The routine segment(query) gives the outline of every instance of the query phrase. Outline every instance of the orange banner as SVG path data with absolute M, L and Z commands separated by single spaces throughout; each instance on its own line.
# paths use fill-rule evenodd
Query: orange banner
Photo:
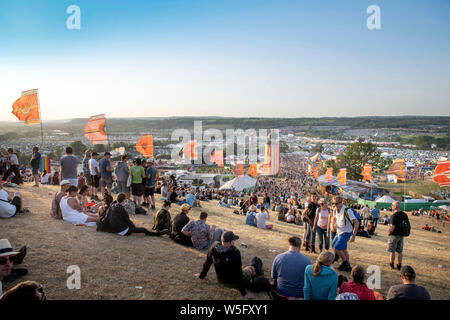
M 236 164 L 234 170 L 234 175 L 238 177 L 239 176 L 243 176 L 244 174 L 244 164 Z
M 257 164 L 250 164 L 250 166 L 248 170 L 248 174 L 253 176 L 257 176 Z
M 332 176 L 333 172 L 333 168 L 328 168 L 325 175 L 327 181 L 332 181 L 333 177 Z
M 12 112 L 20 121 L 24 121 L 25 125 L 40 123 L 40 116 L 38 94 L 38 89 L 32 89 L 34 90 L 23 91 L 21 97 L 14 102 L 12 106 L 13 109 Z
M 150 134 L 146 134 L 148 135 L 143 135 L 136 145 L 135 147 L 137 151 L 143 155 L 143 157 L 153 158 L 154 157 L 153 146 L 153 136 Z
M 100 114 L 102 115 L 91 116 L 88 123 L 86 125 L 84 130 L 86 138 L 87 138 L 93 142 L 93 144 L 106 144 L 108 143 L 108 139 L 105 127 L 106 123 L 105 114 Z
M 319 175 L 319 168 L 317 167 L 315 167 L 313 175 L 314 178 L 317 179 Z
M 183 153 L 187 158 L 189 160 L 197 160 L 197 145 L 196 141 L 189 141 L 183 148 Z
M 347 174 L 346 168 L 341 168 L 338 174 L 337 179 L 337 180 L 343 184 L 346 184 L 346 172 Z
M 404 170 L 405 168 L 405 163 L 404 159 L 395 159 L 393 163 L 389 168 L 387 172 L 388 174 L 392 174 L 396 175 L 398 180 L 403 180 L 404 182 L 406 174 Z
M 361 173 L 362 177 L 363 175 L 363 180 L 371 181 L 372 179 L 372 166 L 370 165 L 364 165 L 363 170 Z
M 442 161 L 438 162 L 438 164 L 435 170 L 433 177 L 433 181 L 437 182 L 441 187 L 444 186 L 450 186 L 450 161 L 448 160 L 446 161 Z

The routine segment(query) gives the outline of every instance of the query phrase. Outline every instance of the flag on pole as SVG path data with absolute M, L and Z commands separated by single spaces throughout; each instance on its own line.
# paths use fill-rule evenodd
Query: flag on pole
M 405 181 L 406 175 L 405 170 L 404 172 L 405 166 L 405 160 L 403 159 L 395 159 L 393 163 L 389 168 L 387 172 L 387 174 L 392 174 L 396 176 L 398 180 L 400 180 Z
M 12 112 L 20 121 L 24 121 L 24 124 L 28 125 L 29 124 L 35 124 L 40 123 L 41 119 L 40 120 L 40 115 L 38 95 L 38 89 L 32 89 L 34 90 L 23 91 L 20 98 L 15 101 L 12 106 L 13 109 Z
M 253 176 L 257 176 L 257 164 L 250 164 L 248 171 L 248 174 Z
M 333 171 L 333 167 L 332 169 L 331 167 L 327 169 L 325 176 L 327 181 L 332 181 L 333 177 L 332 178 Z
M 433 181 L 437 182 L 441 187 L 444 186 L 450 186 L 450 161 L 448 160 L 446 161 L 440 161 L 435 169 L 433 177 Z
M 362 177 L 363 175 L 363 180 L 371 181 L 372 179 L 372 166 L 370 165 L 364 165 L 363 170 L 361 173 Z
M 197 160 L 197 145 L 196 141 L 189 141 L 183 148 L 183 155 L 189 160 Z
M 214 150 L 213 154 L 211 156 L 211 160 L 209 160 L 213 163 L 215 163 L 220 167 L 224 167 L 223 152 L 223 150 Z
M 138 142 L 135 147 L 137 151 L 143 155 L 143 157 L 150 158 L 154 158 L 153 145 L 153 135 L 149 134 L 147 134 L 142 136 Z
M 86 138 L 87 138 L 92 141 L 93 144 L 106 144 L 108 143 L 108 139 L 105 126 L 106 126 L 106 123 L 105 114 L 99 114 L 101 115 L 91 116 L 89 120 L 89 121 L 86 125 L 84 130 Z
M 345 184 L 346 184 L 346 172 L 347 174 L 346 168 L 341 168 L 338 174 L 337 179 L 340 183 Z
M 313 175 L 314 178 L 317 179 L 319 175 L 319 168 L 317 167 L 315 167 Z

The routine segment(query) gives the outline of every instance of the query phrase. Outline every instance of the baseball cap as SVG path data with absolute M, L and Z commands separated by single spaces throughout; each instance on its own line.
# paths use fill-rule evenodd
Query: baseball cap
M 400 269 L 400 274 L 403 276 L 410 278 L 415 278 L 416 274 L 414 270 L 411 266 L 407 265 L 406 266 L 402 266 L 401 271 Z
M 92 155 L 92 156 L 97 155 L 99 154 L 97 152 L 93 152 Z
M 71 184 L 71 182 L 67 180 L 63 180 L 60 182 L 60 186 L 67 185 L 67 184 Z
M 239 238 L 239 236 L 235 235 L 232 231 L 228 231 L 222 234 L 222 242 L 230 242 L 234 240 L 238 240 Z

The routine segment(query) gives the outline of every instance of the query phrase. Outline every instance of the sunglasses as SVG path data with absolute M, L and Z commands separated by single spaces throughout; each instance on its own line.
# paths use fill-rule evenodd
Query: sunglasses
M 13 264 L 16 260 L 16 256 L 11 256 L 7 257 L 0 257 L 0 265 L 5 265 L 9 259 L 9 262 Z

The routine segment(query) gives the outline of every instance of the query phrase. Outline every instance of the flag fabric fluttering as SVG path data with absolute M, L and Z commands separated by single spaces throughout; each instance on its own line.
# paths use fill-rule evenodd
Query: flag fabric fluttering
M 40 118 L 39 102 L 38 95 L 38 89 L 32 89 L 34 90 L 23 91 L 20 98 L 15 101 L 12 106 L 13 109 L 12 112 L 20 121 L 24 121 L 24 124 L 28 125 L 29 124 L 35 124 L 40 123 L 41 119 Z
M 361 173 L 362 177 L 363 175 L 363 180 L 370 181 L 372 180 L 372 166 L 370 165 L 364 165 L 363 170 Z
M 316 179 L 318 179 L 319 173 L 319 168 L 317 167 L 316 166 L 314 170 L 313 177 Z
M 333 177 L 332 178 L 333 171 L 333 167 L 332 169 L 331 167 L 327 169 L 325 176 L 327 181 L 332 181 Z
M 399 180 L 405 181 L 406 175 L 404 168 L 405 170 L 405 160 L 403 159 L 395 159 L 393 163 L 389 168 L 387 172 L 387 174 L 392 174 L 398 177 L 396 178 Z
M 244 174 L 244 164 L 236 164 L 234 170 L 234 174 L 236 177 L 243 176 Z
M 341 168 L 339 171 L 337 178 L 338 181 L 343 184 L 346 184 L 346 175 L 347 171 L 346 168 Z
M 40 162 L 40 166 L 41 172 L 44 172 L 44 169 L 47 173 L 51 173 L 51 161 L 50 157 L 46 156 L 42 156 Z
M 91 116 L 88 123 L 86 125 L 84 130 L 86 138 L 87 138 L 92 141 L 93 144 L 108 144 L 108 137 L 106 131 L 106 123 L 105 114 L 100 114 L 102 115 Z
M 441 187 L 444 186 L 450 186 L 450 160 L 445 160 L 447 161 L 439 161 L 436 168 L 435 169 L 433 177 L 433 181 L 437 182 Z
M 214 150 L 213 154 L 211 156 L 211 160 L 209 160 L 213 163 L 215 163 L 220 167 L 224 167 L 223 154 L 223 150 Z
M 189 160 L 197 160 L 197 145 L 196 141 L 189 141 L 183 148 L 182 153 L 183 151 L 183 156 L 187 158 Z
M 147 134 L 142 136 L 138 142 L 135 147 L 137 151 L 143 155 L 143 157 L 150 158 L 154 158 L 153 145 L 153 135 L 149 134 Z
M 248 171 L 248 174 L 253 176 L 257 176 L 257 164 L 250 164 Z

